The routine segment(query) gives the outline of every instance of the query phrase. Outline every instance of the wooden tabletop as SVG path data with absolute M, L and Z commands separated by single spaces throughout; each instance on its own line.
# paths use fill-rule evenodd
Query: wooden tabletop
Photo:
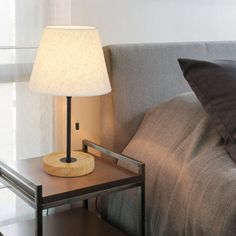
M 76 195 L 89 193 L 89 191 L 95 191 L 99 189 L 108 188 L 116 185 L 128 183 L 135 181 L 139 178 L 139 175 L 126 169 L 119 166 L 100 157 L 95 157 L 95 168 L 93 172 L 87 175 L 79 177 L 71 178 L 67 178 L 57 177 L 51 176 L 44 172 L 42 168 L 42 157 L 37 157 L 39 158 L 34 158 L 16 161 L 17 162 L 8 163 L 8 165 L 22 175 L 31 180 L 42 184 L 43 190 L 43 202 L 49 202 L 56 197 L 58 201 L 62 195 L 66 193 L 67 197 L 71 197 L 74 192 Z

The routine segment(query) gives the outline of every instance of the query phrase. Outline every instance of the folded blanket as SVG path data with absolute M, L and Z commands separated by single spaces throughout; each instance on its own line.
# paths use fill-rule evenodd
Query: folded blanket
M 123 153 L 146 163 L 146 227 L 147 235 L 156 235 L 160 236 L 164 235 L 209 236 L 227 236 L 236 235 L 236 166 L 223 147 L 221 138 L 211 123 L 209 118 L 202 108 L 200 104 L 192 93 L 187 93 L 174 98 L 162 104 L 148 112 L 136 134 L 125 149 Z M 107 219 L 130 235 L 138 235 L 138 222 L 139 206 L 137 189 L 133 189 L 113 194 L 103 200 L 103 207 L 105 211 Z M 121 162 L 119 164 L 132 169 L 132 167 Z

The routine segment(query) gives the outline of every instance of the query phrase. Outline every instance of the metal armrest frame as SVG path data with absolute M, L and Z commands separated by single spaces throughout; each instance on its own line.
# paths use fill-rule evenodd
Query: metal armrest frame
M 141 205 L 140 209 L 139 222 L 140 232 L 140 236 L 145 236 L 145 164 L 128 156 L 121 154 L 119 154 L 107 149 L 104 147 L 94 143 L 88 140 L 83 140 L 82 145 L 82 149 L 84 152 L 88 152 L 89 147 L 101 152 L 102 153 L 106 155 L 116 159 L 117 160 L 121 160 L 133 165 L 137 167 L 138 169 L 138 173 L 141 177 L 141 181 L 139 185 L 141 191 L 140 192 L 140 205 Z M 88 205 L 88 201 L 85 201 L 85 206 L 87 209 Z

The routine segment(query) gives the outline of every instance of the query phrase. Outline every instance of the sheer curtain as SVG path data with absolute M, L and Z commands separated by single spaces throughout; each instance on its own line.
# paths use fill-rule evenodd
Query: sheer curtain
M 46 20 L 49 19 L 47 6 L 50 1 L 44 0 L 9 0 L 0 2 L 0 114 L 0 159 L 9 160 L 14 160 L 39 156 L 54 150 L 54 105 L 52 97 L 43 95 L 36 94 L 28 89 L 28 82 L 43 26 L 47 24 Z M 33 211 L 6 188 L 0 190 L 0 225 L 6 223 L 13 222 L 23 215 L 26 218 L 31 216 Z M 51 5 L 51 11 L 53 6 Z

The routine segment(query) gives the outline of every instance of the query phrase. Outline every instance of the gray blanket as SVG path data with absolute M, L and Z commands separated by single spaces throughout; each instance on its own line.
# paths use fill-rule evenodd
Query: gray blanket
M 146 163 L 146 227 L 147 235 L 169 235 L 178 236 L 176 235 L 215 236 L 236 235 L 236 166 L 223 147 L 222 140 L 211 123 L 209 118 L 193 94 L 189 93 L 177 97 L 160 105 L 147 113 L 139 129 L 123 153 Z M 107 219 L 130 235 L 138 235 L 138 198 L 137 189 L 133 189 L 127 191 L 113 194 L 103 202 Z M 119 165 L 126 165 L 120 162 Z M 125 166 L 132 169 L 132 166 Z

